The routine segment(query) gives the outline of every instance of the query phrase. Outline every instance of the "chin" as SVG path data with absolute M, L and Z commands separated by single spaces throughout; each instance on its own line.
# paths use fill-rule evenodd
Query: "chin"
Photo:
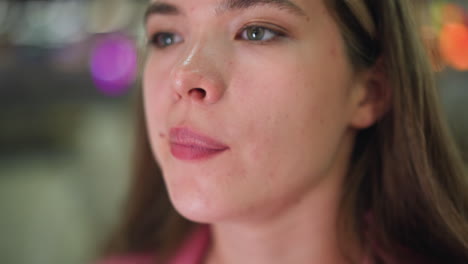
M 228 197 L 217 197 L 213 195 L 213 192 L 198 192 L 194 190 L 177 190 L 171 189 L 169 192 L 171 202 L 178 213 L 188 220 L 199 223 L 210 224 L 228 220 L 235 216 L 238 211 L 236 205 L 229 201 Z
M 208 224 L 213 223 L 219 221 L 223 219 L 226 212 L 221 212 L 226 210 L 224 207 L 221 211 L 221 206 L 217 206 L 207 202 L 205 199 L 201 198 L 175 197 L 171 197 L 171 201 L 177 212 L 185 218 L 191 221 L 201 223 Z
M 190 168 L 187 166 L 171 166 L 171 163 L 166 166 L 162 166 L 163 176 L 169 196 L 171 202 L 178 213 L 190 221 L 202 223 L 212 223 L 225 220 L 236 214 L 238 208 L 242 205 L 242 201 L 236 198 L 237 190 L 244 188 L 235 188 L 236 183 L 231 182 L 230 186 L 226 186 L 225 182 L 229 182 L 222 177 L 227 177 L 227 173 L 219 173 L 220 170 L 215 170 L 210 167 L 205 169 L 194 166 Z M 218 173 L 213 173 L 213 171 L 218 171 Z

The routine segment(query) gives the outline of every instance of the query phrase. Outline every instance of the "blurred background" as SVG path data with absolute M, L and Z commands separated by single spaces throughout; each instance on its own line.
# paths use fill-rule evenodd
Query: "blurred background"
M 140 84 L 138 75 L 141 69 L 141 56 L 144 46 L 143 15 L 147 0 L 16 0 L 0 0 L 0 264 L 77 264 L 90 263 L 95 256 L 97 248 L 114 225 L 128 185 L 134 130 L 134 104 Z M 453 1 L 432 1 L 427 12 L 421 12 L 424 23 L 423 31 L 432 55 L 445 111 L 457 143 L 464 153 L 464 160 L 468 160 L 468 0 Z

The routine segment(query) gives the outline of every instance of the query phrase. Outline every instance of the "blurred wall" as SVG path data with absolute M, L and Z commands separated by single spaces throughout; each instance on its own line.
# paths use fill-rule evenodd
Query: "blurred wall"
M 0 263 L 11 264 L 76 264 L 89 263 L 94 256 L 98 246 L 110 231 L 117 218 L 117 213 L 125 196 L 129 175 L 134 127 L 133 105 L 139 84 L 137 73 L 138 55 L 143 37 L 142 15 L 147 1 L 125 0 L 63 1 L 37 1 L 0 1 L 0 229 Z

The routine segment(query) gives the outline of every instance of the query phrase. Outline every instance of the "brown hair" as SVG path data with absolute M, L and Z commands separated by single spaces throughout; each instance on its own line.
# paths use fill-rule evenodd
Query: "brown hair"
M 366 212 L 372 211 L 370 239 L 379 245 L 383 251 L 393 254 L 396 259 L 406 259 L 404 248 L 416 255 L 425 255 L 427 259 L 437 263 L 468 263 L 468 222 L 466 216 L 468 205 L 466 175 L 459 155 L 448 133 L 443 119 L 429 62 L 418 33 L 418 28 L 410 1 L 358 1 L 348 0 L 364 7 L 359 8 L 343 5 L 342 1 L 331 1 L 328 7 L 336 13 L 335 17 L 342 30 L 351 61 L 357 69 L 365 69 L 374 65 L 378 59 L 382 58 L 388 83 L 392 89 L 393 100 L 390 112 L 372 127 L 360 132 L 356 140 L 353 158 L 353 166 L 347 179 L 350 187 L 344 195 L 348 205 L 342 204 L 350 216 L 356 217 L 352 220 L 357 226 Z M 362 25 L 371 24 L 377 34 L 373 36 L 371 32 Z M 354 10 L 367 11 L 369 15 L 352 14 Z M 361 22 L 362 19 L 372 19 L 372 22 Z
M 371 241 L 383 264 L 393 259 L 397 263 L 414 263 L 419 255 L 432 263 L 468 263 L 468 223 L 467 219 L 468 205 L 468 187 L 465 171 L 459 154 L 449 135 L 442 113 L 429 61 L 419 34 L 419 28 L 414 18 L 414 6 L 407 0 L 324 0 L 330 12 L 334 17 L 341 31 L 351 63 L 357 71 L 369 69 L 381 61 L 388 83 L 392 90 L 392 100 L 390 110 L 373 126 L 358 133 L 356 140 L 342 205 L 342 229 L 357 232 L 363 243 Z M 141 128 L 137 140 L 136 170 L 122 224 L 112 239 L 110 253 L 157 252 L 169 257 L 194 224 L 180 216 L 171 205 L 160 172 L 150 150 L 140 103 L 138 126 Z M 369 211 L 367 225 L 362 220 Z

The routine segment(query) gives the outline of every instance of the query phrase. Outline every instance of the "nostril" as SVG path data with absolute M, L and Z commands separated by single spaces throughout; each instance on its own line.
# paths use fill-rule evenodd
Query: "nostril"
M 194 88 L 189 91 L 189 95 L 195 99 L 196 99 L 200 100 L 205 98 L 206 96 L 206 91 L 204 89 L 200 88 Z

